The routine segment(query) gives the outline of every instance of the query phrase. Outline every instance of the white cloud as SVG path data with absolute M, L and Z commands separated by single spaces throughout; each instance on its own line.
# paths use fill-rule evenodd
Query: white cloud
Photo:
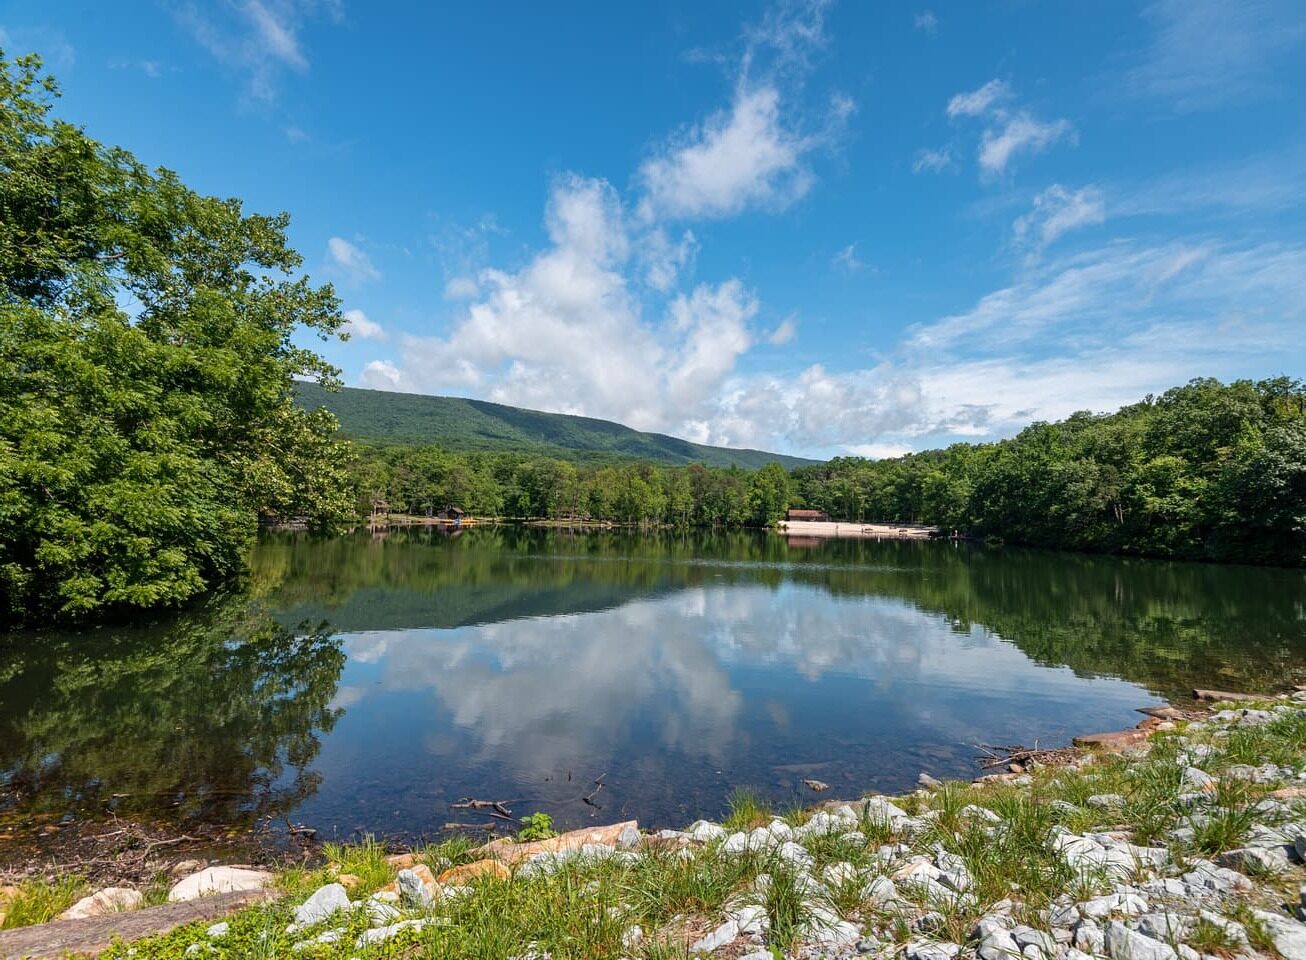
M 867 265 L 856 257 L 855 244 L 850 244 L 834 255 L 832 259 L 833 265 L 849 272 L 856 272 L 864 269 Z
M 1093 184 L 1071 191 L 1059 184 L 1054 184 L 1035 197 L 1031 211 L 1016 219 L 1013 225 L 1013 231 L 1017 242 L 1041 249 L 1051 244 L 1067 232 L 1086 226 L 1101 224 L 1106 217 L 1103 191 Z
M 387 334 L 381 325 L 368 318 L 364 311 L 357 309 L 344 310 L 345 323 L 342 330 L 352 337 L 360 339 L 368 339 L 383 340 L 387 339 Z
M 924 10 L 914 15 L 913 23 L 915 28 L 929 34 L 933 34 L 937 31 L 938 23 L 938 17 L 930 10 Z
M 986 129 L 981 138 L 979 153 L 979 162 L 982 172 L 998 175 L 1004 173 L 1012 157 L 1021 152 L 1041 153 L 1060 140 L 1073 138 L 1074 132 L 1070 122 L 1064 119 L 1048 122 L 1040 121 L 1027 113 L 1021 112 L 1004 118 L 999 126 Z
M 443 295 L 446 300 L 468 300 L 477 296 L 480 290 L 480 286 L 475 278 L 464 276 L 454 276 L 447 281 L 444 288 Z
M 913 172 L 917 174 L 924 172 L 941 172 L 953 168 L 953 159 L 950 146 L 935 150 L 926 148 L 919 150 L 912 166 Z
M 903 456 L 914 451 L 910 445 L 903 443 L 866 443 L 864 444 L 848 444 L 845 448 L 850 454 L 871 459 L 890 459 Z
M 699 249 L 698 241 L 692 231 L 685 229 L 679 241 L 672 243 L 665 230 L 659 227 L 648 232 L 643 238 L 639 248 L 644 268 L 645 282 L 656 291 L 665 293 L 674 287 L 681 273 L 691 267 Z
M 241 0 L 226 4 L 201 5 L 196 3 L 182 3 L 175 8 L 176 19 L 218 62 L 247 74 L 250 94 L 257 99 L 271 100 L 276 98 L 278 81 L 283 71 L 307 72 L 311 64 L 298 35 L 305 23 L 324 16 L 338 22 L 342 16 L 339 0 Z
M 946 111 L 947 117 L 954 118 L 965 116 L 978 117 L 990 112 L 996 105 L 1009 99 L 1011 95 L 1010 87 L 1001 79 L 994 79 L 975 90 L 954 95 L 947 104 Z
M 1306 23 L 1299 0 L 1159 0 L 1146 7 L 1143 16 L 1154 26 L 1155 35 L 1140 64 L 1125 74 L 1125 88 L 1135 93 L 1164 99 L 1183 112 L 1219 106 L 1223 104 L 1287 92 L 1276 71 L 1306 39 Z
M 1002 175 L 1014 156 L 1021 153 L 1038 154 L 1061 140 L 1074 140 L 1075 130 L 1068 120 L 1041 121 L 1026 110 L 1013 110 L 1006 105 L 1015 97 L 1010 86 L 1001 80 L 995 78 L 974 91 L 960 93 L 951 98 L 946 107 L 947 117 L 954 119 L 966 117 L 985 118 L 985 127 L 981 135 L 978 151 L 978 162 L 984 175 Z M 924 154 L 918 156 L 915 173 L 925 169 L 937 169 L 932 164 L 942 162 L 932 156 L 927 163 Z
M 773 86 L 739 90 L 729 110 L 719 112 L 683 134 L 640 167 L 639 178 L 645 193 L 640 214 L 647 219 L 713 218 L 735 215 L 751 205 L 781 210 L 805 194 L 813 179 L 801 159 L 816 143 L 787 129 L 781 119 L 779 91 Z
M 400 370 L 392 362 L 381 360 L 374 360 L 367 363 L 364 367 L 360 377 L 359 384 L 363 387 L 373 389 L 394 391 L 404 389 L 404 378 Z
M 788 343 L 793 340 L 797 332 L 795 320 L 791 316 L 783 319 L 766 337 L 767 342 L 774 346 L 780 346 Z
M 351 282 L 357 284 L 380 279 L 381 275 L 366 253 L 358 247 L 341 237 L 331 237 L 328 241 L 327 250 L 328 262 L 337 269 Z

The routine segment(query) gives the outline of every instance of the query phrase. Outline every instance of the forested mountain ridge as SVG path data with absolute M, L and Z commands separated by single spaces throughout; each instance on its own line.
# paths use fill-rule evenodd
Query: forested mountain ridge
M 341 432 L 352 438 L 378 444 L 433 445 L 455 452 L 508 452 L 584 462 L 639 460 L 664 464 L 680 465 L 697 462 L 710 466 L 755 469 L 774 461 L 789 469 L 818 461 L 755 450 L 704 445 L 662 434 L 642 432 L 611 421 L 571 415 L 535 411 L 486 401 L 352 388 L 330 391 L 312 382 L 296 384 L 298 402 L 306 409 L 326 408 L 339 420 Z

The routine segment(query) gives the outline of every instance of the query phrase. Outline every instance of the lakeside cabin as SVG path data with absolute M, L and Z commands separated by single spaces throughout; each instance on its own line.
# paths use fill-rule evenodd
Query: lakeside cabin
M 788 522 L 801 522 L 806 521 L 825 522 L 829 522 L 829 517 L 824 511 L 809 509 L 789 509 L 786 518 Z

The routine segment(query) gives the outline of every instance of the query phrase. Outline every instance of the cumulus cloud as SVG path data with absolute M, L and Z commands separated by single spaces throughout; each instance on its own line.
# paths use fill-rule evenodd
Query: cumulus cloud
M 365 312 L 360 309 L 349 309 L 344 312 L 345 323 L 342 330 L 353 338 L 364 339 L 385 340 L 387 336 L 386 332 L 381 325 L 368 318 Z
M 328 263 L 352 283 L 358 284 L 368 281 L 380 279 L 381 273 L 373 264 L 369 256 L 359 247 L 340 237 L 332 237 L 328 239 L 327 250 Z
M 1013 232 L 1017 243 L 1028 245 L 1038 250 L 1046 247 L 1071 230 L 1102 223 L 1106 217 L 1103 191 L 1093 184 L 1072 191 L 1059 184 L 1054 184 L 1035 197 L 1032 210 L 1013 221 Z
M 1014 109 L 1009 106 L 1015 95 L 1006 81 L 994 79 L 975 90 L 957 94 L 949 100 L 945 112 L 950 119 L 983 118 L 985 122 L 978 148 L 978 162 L 982 173 L 987 176 L 1002 175 L 1014 157 L 1021 153 L 1038 154 L 1062 140 L 1073 141 L 1076 133 L 1068 120 L 1042 121 L 1028 111 Z M 934 169 L 935 157 L 922 166 L 923 154 L 917 160 L 916 172 L 926 169 Z
M 805 195 L 813 179 L 802 159 L 815 143 L 785 127 L 781 114 L 779 90 L 772 86 L 739 90 L 730 108 L 720 112 L 682 134 L 642 165 L 638 174 L 645 194 L 640 210 L 645 219 L 715 218 L 735 215 L 751 205 L 780 210 Z
M 404 378 L 399 368 L 389 361 L 381 360 L 374 360 L 369 362 L 364 366 L 359 380 L 360 386 L 372 389 L 396 391 L 404 389 Z

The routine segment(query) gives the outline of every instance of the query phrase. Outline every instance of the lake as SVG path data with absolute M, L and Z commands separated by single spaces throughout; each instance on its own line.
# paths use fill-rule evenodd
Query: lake
M 651 827 L 721 815 L 731 790 L 749 786 L 781 806 L 813 799 L 801 780 L 824 780 L 834 796 L 909 789 L 923 770 L 939 777 L 976 775 L 979 744 L 1063 745 L 1075 734 L 1133 726 L 1139 708 L 1186 695 L 1195 686 L 1235 689 L 1280 688 L 1298 675 L 1306 653 L 1306 572 L 1290 570 L 1208 566 L 909 541 L 790 542 L 774 534 L 648 535 L 473 527 L 456 536 L 423 529 L 329 539 L 273 534 L 257 544 L 245 592 L 145 625 L 9 635 L 0 656 L 0 814 L 10 823 L 34 817 L 123 815 L 244 825 L 265 817 L 307 825 L 327 839 L 370 831 L 410 840 L 439 834 L 444 824 L 486 819 L 449 805 L 466 797 L 509 801 L 515 817 L 541 809 L 565 826 L 635 817 Z

